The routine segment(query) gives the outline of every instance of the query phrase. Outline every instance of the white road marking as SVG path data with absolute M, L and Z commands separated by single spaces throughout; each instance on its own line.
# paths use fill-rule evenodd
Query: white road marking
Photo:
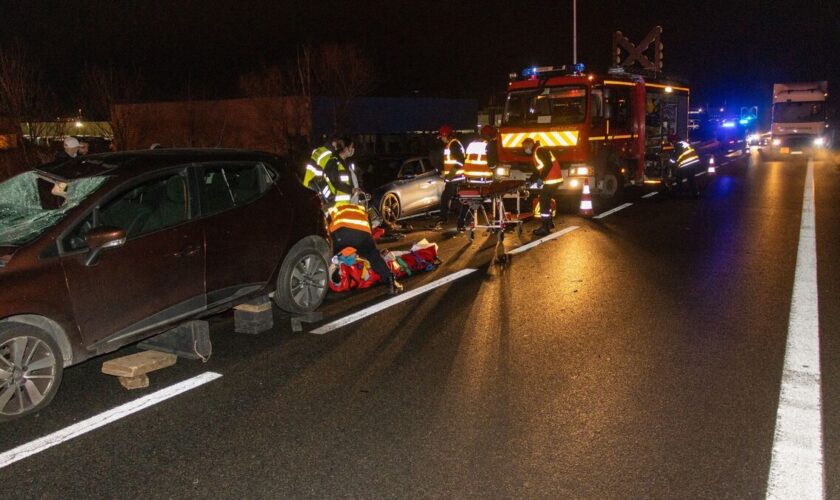
M 793 291 L 780 395 L 766 497 L 776 499 L 821 499 L 825 497 L 823 474 L 821 380 L 819 344 L 818 291 L 813 168 L 813 160 L 809 160 L 806 177 Z
M 707 174 L 707 171 L 702 171 L 696 174 L 695 173 L 695 177 L 699 177 Z
M 642 198 L 650 198 L 657 195 L 658 193 L 658 191 L 655 191 L 651 192 L 642 196 Z
M 570 226 L 557 232 L 548 235 L 511 250 L 506 254 L 511 255 L 522 253 L 550 240 L 558 238 L 579 228 L 579 226 Z
M 594 219 L 602 219 L 612 214 L 629 207 L 632 206 L 632 203 L 624 203 L 624 204 L 602 213 L 597 215 L 592 218 Z
M 467 268 L 442 278 L 379 303 L 322 326 L 312 331 L 312 334 L 322 335 L 377 313 L 381 311 L 411 299 L 477 271 L 475 268 Z
M 214 372 L 207 372 L 200 375 L 157 391 L 140 398 L 99 414 L 43 437 L 22 445 L 0 454 L 0 469 L 33 455 L 123 418 L 207 383 L 223 376 Z

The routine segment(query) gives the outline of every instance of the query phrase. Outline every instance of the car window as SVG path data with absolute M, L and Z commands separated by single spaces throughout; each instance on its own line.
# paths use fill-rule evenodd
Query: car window
M 256 199 L 266 192 L 274 179 L 269 170 L 261 163 L 253 163 L 249 164 L 231 164 L 205 167 L 201 176 L 200 187 L 201 209 L 203 215 L 211 215 L 247 203 Z
M 402 166 L 401 173 L 402 177 L 412 176 L 416 176 L 422 174 L 422 166 L 416 161 L 413 161 L 406 163 Z
M 185 179 L 179 173 L 147 181 L 122 192 L 111 198 L 78 223 L 62 242 L 65 251 L 87 248 L 85 237 L 92 227 L 107 226 L 118 227 L 125 231 L 128 240 L 181 223 L 188 219 L 188 194 Z

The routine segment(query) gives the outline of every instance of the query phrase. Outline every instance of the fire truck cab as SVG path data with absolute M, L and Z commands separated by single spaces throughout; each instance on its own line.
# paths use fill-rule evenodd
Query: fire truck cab
M 683 139 L 688 139 L 689 89 L 685 86 L 630 73 L 619 67 L 612 69 L 604 76 L 584 72 L 583 64 L 571 66 L 529 68 L 518 74 L 511 74 L 498 143 L 500 163 L 511 167 L 512 177 L 529 176 L 532 170 L 530 158 L 523 153 L 522 142 L 528 136 L 551 150 L 561 164 L 564 182 L 560 187 L 561 192 L 578 193 L 587 177 L 593 192 L 607 198 L 619 196 L 627 185 L 659 184 L 663 171 L 669 136 L 675 135 Z

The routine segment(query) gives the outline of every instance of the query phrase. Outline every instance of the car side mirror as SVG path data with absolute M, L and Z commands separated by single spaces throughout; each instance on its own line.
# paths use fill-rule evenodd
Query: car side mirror
M 85 240 L 89 248 L 89 252 L 86 258 L 85 265 L 90 266 L 95 265 L 98 260 L 100 254 L 104 249 L 118 247 L 124 245 L 126 241 L 126 234 L 124 229 L 110 226 L 102 226 L 90 230 L 86 236 Z

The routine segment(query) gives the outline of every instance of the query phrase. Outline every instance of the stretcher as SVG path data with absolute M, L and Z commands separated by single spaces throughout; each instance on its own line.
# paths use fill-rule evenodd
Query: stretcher
M 523 223 L 534 216 L 530 206 L 523 212 L 522 200 L 526 200 L 530 197 L 524 180 L 497 180 L 487 183 L 467 182 L 458 189 L 458 199 L 466 213 L 464 217 L 467 235 L 470 240 L 474 239 L 476 230 L 485 229 L 491 233 L 495 233 L 499 241 L 503 241 L 506 228 L 513 227 L 520 237 L 523 230 Z M 513 200 L 512 211 L 507 210 L 505 206 L 505 200 Z

